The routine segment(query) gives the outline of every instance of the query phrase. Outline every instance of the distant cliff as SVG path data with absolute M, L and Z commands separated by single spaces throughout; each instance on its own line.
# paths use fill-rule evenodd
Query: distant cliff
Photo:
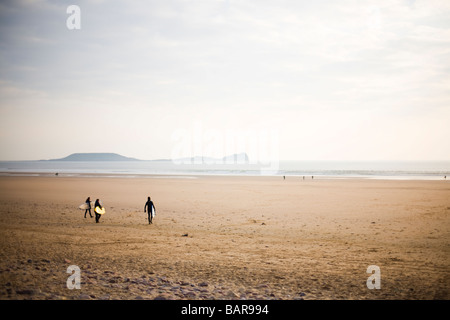
M 127 157 L 114 153 L 74 153 L 64 158 L 56 159 L 52 159 L 49 161 L 140 161 L 137 159 Z
M 150 161 L 164 161 L 177 163 L 192 164 L 213 164 L 211 163 L 220 164 L 244 164 L 249 163 L 249 159 L 246 153 L 241 153 L 222 157 L 224 158 L 215 158 L 198 156 L 189 158 L 173 159 L 149 160 Z M 114 153 L 75 153 L 63 158 L 46 160 L 49 161 L 105 161 L 141 161 L 143 160 L 132 158 L 127 157 Z

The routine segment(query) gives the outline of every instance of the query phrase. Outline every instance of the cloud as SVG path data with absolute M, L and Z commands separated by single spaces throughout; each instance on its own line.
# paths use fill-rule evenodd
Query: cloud
M 445 136 L 450 133 L 438 119 L 448 114 L 449 102 L 450 7 L 448 1 L 290 1 L 179 1 L 78 1 L 81 11 L 81 30 L 68 30 L 66 24 L 68 3 L 49 1 L 2 1 L 0 15 L 0 107 L 7 116 L 4 121 L 16 120 L 26 108 L 40 108 L 42 115 L 55 119 L 56 115 L 67 118 L 65 138 L 68 147 L 78 144 L 77 125 L 81 110 L 108 121 L 108 127 L 113 133 L 109 141 L 107 135 L 97 131 L 98 143 L 114 145 L 113 140 L 142 136 L 158 146 L 139 158 L 167 157 L 167 154 L 150 154 L 156 150 L 167 153 L 171 133 L 179 126 L 199 118 L 218 129 L 249 124 L 255 128 L 272 125 L 283 132 L 283 154 L 290 158 L 301 157 L 301 153 L 289 147 L 289 143 L 314 131 L 316 136 L 309 136 L 311 149 L 315 140 L 322 143 L 317 155 L 340 157 L 339 146 L 348 146 L 356 133 L 377 145 L 377 151 L 384 156 L 383 138 L 376 142 L 378 128 L 370 125 L 370 118 L 376 117 L 381 122 L 392 117 L 392 123 L 401 123 L 407 114 L 410 124 L 428 115 L 424 123 L 430 132 L 434 130 Z M 142 118 L 158 118 L 159 136 L 147 133 L 145 121 L 135 120 L 140 114 Z M 428 134 L 422 149 L 442 141 L 436 134 Z M 407 133 L 393 140 L 392 150 L 406 140 Z M 364 157 L 367 153 L 361 142 L 354 155 Z M 404 125 L 406 132 L 416 135 L 414 125 Z M 309 123 L 306 127 L 297 125 L 303 118 Z M 20 106 L 17 110 L 5 108 L 11 105 Z M 56 142 L 43 141 L 49 148 Z M 122 123 L 135 123 L 132 129 Z

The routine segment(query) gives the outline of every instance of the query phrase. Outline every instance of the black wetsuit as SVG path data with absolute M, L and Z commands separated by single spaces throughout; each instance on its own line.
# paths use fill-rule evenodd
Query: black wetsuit
M 84 216 L 86 219 L 86 214 L 89 212 L 91 218 L 93 217 L 91 213 L 91 206 L 89 198 L 87 199 L 86 200 L 86 204 L 88 205 L 88 209 L 85 210 L 85 214 Z
M 146 210 L 148 213 L 148 218 L 149 224 L 152 224 L 152 206 L 154 209 L 154 205 L 152 201 L 150 200 L 148 200 L 145 205 L 144 209 L 144 213 Z
M 99 214 L 96 212 L 95 211 L 96 223 L 98 223 L 101 216 L 101 214 Z M 99 202 L 100 201 L 96 201 L 94 207 L 94 208 L 99 207 L 100 207 L 101 210 L 102 208 L 102 207 Z

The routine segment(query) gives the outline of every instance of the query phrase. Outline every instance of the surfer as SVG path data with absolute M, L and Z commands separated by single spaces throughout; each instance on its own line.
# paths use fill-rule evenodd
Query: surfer
M 144 212 L 148 211 L 148 218 L 149 224 L 152 224 L 153 212 L 156 211 L 155 207 L 149 196 L 148 199 L 144 207 Z
M 93 217 L 91 213 L 91 203 L 90 198 L 89 196 L 86 200 L 87 209 L 85 211 L 84 218 L 86 218 L 86 214 L 89 212 L 91 218 Z
M 103 209 L 100 203 L 99 199 L 98 198 L 95 202 L 94 208 L 100 207 L 98 208 Z M 95 211 L 96 223 L 98 223 L 101 216 L 102 215 L 96 212 L 98 211 L 94 210 Z

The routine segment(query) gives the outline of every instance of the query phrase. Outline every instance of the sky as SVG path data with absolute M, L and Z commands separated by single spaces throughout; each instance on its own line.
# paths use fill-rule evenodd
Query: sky
M 80 1 L 0 0 L 0 160 L 31 160 L 59 158 L 78 152 L 111 152 L 146 160 L 198 155 L 221 156 L 236 152 L 247 152 L 250 159 L 367 161 L 416 160 L 450 160 L 450 0 L 331 1 L 243 0 Z M 78 5 L 79 13 L 67 10 L 70 5 Z

